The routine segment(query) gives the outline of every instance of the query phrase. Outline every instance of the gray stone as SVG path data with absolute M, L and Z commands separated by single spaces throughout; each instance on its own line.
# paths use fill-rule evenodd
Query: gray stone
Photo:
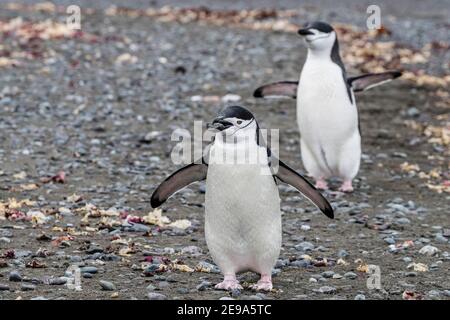
M 296 249 L 303 252 L 311 251 L 313 250 L 315 246 L 312 243 L 305 241 L 297 245 L 295 245 L 295 249 Z
M 342 249 L 338 251 L 338 257 L 343 258 L 348 256 L 349 255 L 347 251 L 343 249 Z
M 348 272 L 344 274 L 344 277 L 348 279 L 352 279 L 352 280 L 357 278 L 357 274 L 353 272 Z
M 49 284 L 52 285 L 63 285 L 67 283 L 67 278 L 63 277 L 59 277 L 57 278 L 53 278 L 49 280 Z
M 88 266 L 80 268 L 80 271 L 82 274 L 87 273 L 92 274 L 96 274 L 98 272 L 98 268 L 93 266 Z
M 164 295 L 159 293 L 153 292 L 149 292 L 147 295 L 148 299 L 151 300 L 167 300 L 167 297 Z
M 102 289 L 102 290 L 107 291 L 112 291 L 116 290 L 116 289 L 115 285 L 111 282 L 103 280 L 100 280 L 99 283 Z
M 18 282 L 22 281 L 22 277 L 18 271 L 11 271 L 9 275 L 9 281 Z
M 354 298 L 354 300 L 364 300 L 366 299 L 365 295 L 361 294 L 357 294 Z
M 323 286 L 319 288 L 319 292 L 326 294 L 333 294 L 337 292 L 337 289 L 335 287 L 331 286 Z
M 336 272 L 330 271 L 326 271 L 321 274 L 324 278 L 332 278 L 335 273 Z
M 35 290 L 36 286 L 32 284 L 26 283 L 22 283 L 21 288 L 22 291 L 31 291 Z
M 0 284 L 0 291 L 6 291 L 10 290 L 9 286 L 5 284 Z
M 211 287 L 211 283 L 207 281 L 203 281 L 198 285 L 197 284 L 196 289 L 199 291 L 203 291 L 210 287 Z

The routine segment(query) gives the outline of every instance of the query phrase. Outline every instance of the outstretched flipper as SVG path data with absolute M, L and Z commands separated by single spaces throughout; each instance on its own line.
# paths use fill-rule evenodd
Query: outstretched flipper
M 191 164 L 184 167 L 180 169 L 171 175 L 163 181 L 153 193 L 151 199 L 151 204 L 152 208 L 157 208 L 167 200 L 171 195 L 190 184 L 197 181 L 201 181 L 206 179 L 208 166 L 204 164 Z
M 288 184 L 294 187 L 307 198 L 319 208 L 326 216 L 330 218 L 334 218 L 334 214 L 333 209 L 330 204 L 324 196 L 310 183 L 302 176 L 282 162 L 283 161 L 278 160 L 279 164 L 278 172 L 274 175 L 283 182 Z
M 389 72 L 377 73 L 370 73 L 348 78 L 347 82 L 352 88 L 354 92 L 358 92 L 366 90 L 379 85 L 383 84 L 401 76 L 403 74 L 399 71 L 387 71 Z
M 289 97 L 295 99 L 297 94 L 298 81 L 282 81 L 261 86 L 255 90 L 253 95 L 257 98 L 268 97 Z

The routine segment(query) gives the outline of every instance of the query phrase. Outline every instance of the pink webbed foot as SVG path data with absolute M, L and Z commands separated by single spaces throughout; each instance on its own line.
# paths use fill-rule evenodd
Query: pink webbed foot
M 242 290 L 244 288 L 238 283 L 240 282 L 236 279 L 235 275 L 225 275 L 224 280 L 215 286 L 216 289 L 223 290 L 231 290 L 238 289 Z
M 328 185 L 326 181 L 327 180 L 325 180 L 321 178 L 317 180 L 315 186 L 317 189 L 324 190 L 328 190 Z
M 255 284 L 250 287 L 252 290 L 261 291 L 271 291 L 273 288 L 272 280 L 270 275 L 262 275 L 260 280 Z
M 354 188 L 353 190 L 352 182 L 351 180 L 348 180 L 344 181 L 339 189 L 339 191 L 346 192 L 353 192 Z

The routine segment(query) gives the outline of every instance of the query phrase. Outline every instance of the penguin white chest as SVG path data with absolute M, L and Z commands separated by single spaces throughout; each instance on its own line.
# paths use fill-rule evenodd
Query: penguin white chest
M 337 132 L 344 134 L 351 133 L 357 126 L 357 113 L 356 106 L 351 102 L 341 68 L 331 61 L 318 62 L 313 60 L 305 63 L 300 79 L 297 96 L 297 105 L 298 121 L 302 135 L 308 135 L 310 133 L 328 136 L 330 132 L 332 137 Z M 317 128 L 311 132 L 312 127 Z
M 297 117 L 301 138 L 301 149 L 303 162 L 309 173 L 316 177 L 340 176 L 347 179 L 354 176 L 359 168 L 360 148 L 360 139 L 358 125 L 358 116 L 353 94 L 350 90 L 351 99 L 340 67 L 330 60 L 326 60 L 308 59 L 302 71 L 298 88 L 297 101 Z
M 249 270 L 261 273 L 270 273 L 278 257 L 281 245 L 281 225 L 280 202 L 278 189 L 272 176 L 261 174 L 261 164 L 209 164 L 207 176 L 205 202 L 205 233 L 207 244 L 213 259 L 225 274 Z

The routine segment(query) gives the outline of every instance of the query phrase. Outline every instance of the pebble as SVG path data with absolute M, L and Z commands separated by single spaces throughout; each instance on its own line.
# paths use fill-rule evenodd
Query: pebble
M 151 300 L 167 300 L 167 296 L 166 296 L 163 294 L 158 293 L 154 292 L 149 292 L 147 295 L 148 299 Z
M 202 250 L 199 247 L 195 246 L 188 246 L 181 249 L 181 253 L 186 254 L 194 255 L 198 255 L 202 254 Z
M 384 238 L 384 241 L 389 244 L 394 244 L 396 243 L 395 239 L 391 237 L 386 237 L 388 238 Z
M 343 249 L 342 249 L 338 251 L 338 257 L 343 258 L 348 256 L 349 255 L 347 251 Z
M 322 273 L 322 276 L 325 278 L 332 278 L 334 276 L 335 272 L 331 271 L 326 271 Z
M 116 290 L 116 286 L 111 282 L 103 280 L 100 280 L 99 283 L 102 289 L 103 290 L 108 291 L 112 291 Z
M 98 268 L 97 267 L 89 266 L 85 266 L 87 267 L 82 267 L 81 266 L 80 271 L 83 275 L 84 273 L 95 274 L 98 272 Z
M 348 272 L 344 274 L 344 277 L 348 279 L 352 279 L 352 280 L 357 278 L 357 274 L 353 272 Z
M 295 249 L 296 249 L 303 252 L 311 251 L 313 250 L 315 246 L 312 243 L 305 241 L 297 245 L 295 245 Z
M 49 280 L 49 284 L 52 285 L 63 285 L 67 283 L 67 278 L 63 277 L 59 277 L 57 278 L 53 278 Z
M 300 260 L 295 260 L 290 263 L 291 266 L 298 267 L 307 267 L 311 265 L 311 261 L 309 260 L 302 259 Z
M 337 289 L 335 287 L 331 286 L 323 286 L 319 288 L 319 292 L 326 294 L 333 294 L 337 292 Z
M 200 261 L 197 266 L 197 267 L 202 269 L 207 270 L 212 273 L 221 273 L 221 272 L 218 266 L 215 265 L 207 262 L 205 261 Z
M 158 288 L 161 290 L 169 287 L 170 285 L 171 284 L 167 281 L 160 281 L 158 284 Z
M 177 293 L 181 294 L 185 294 L 189 293 L 189 289 L 181 287 L 182 288 L 178 288 L 176 289 Z
M 357 294 L 354 298 L 354 300 L 366 300 L 366 299 L 365 295 L 361 294 Z
M 22 277 L 18 271 L 11 271 L 9 275 L 9 281 L 18 282 L 22 281 Z
M 10 290 L 9 286 L 5 284 L 0 284 L 0 291 L 6 291 Z
M 31 291 L 35 290 L 36 286 L 32 284 L 24 283 L 21 286 L 21 290 L 24 291 Z
M 156 290 L 156 288 L 153 284 L 149 284 L 146 288 L 147 291 L 152 291 Z
M 196 289 L 199 291 L 203 291 L 210 287 L 211 287 L 211 283 L 207 281 L 204 281 L 202 282 L 198 285 L 197 285 Z
M 429 245 L 427 245 L 423 247 L 419 250 L 419 253 L 425 255 L 432 256 L 439 252 L 439 249 L 436 247 Z

